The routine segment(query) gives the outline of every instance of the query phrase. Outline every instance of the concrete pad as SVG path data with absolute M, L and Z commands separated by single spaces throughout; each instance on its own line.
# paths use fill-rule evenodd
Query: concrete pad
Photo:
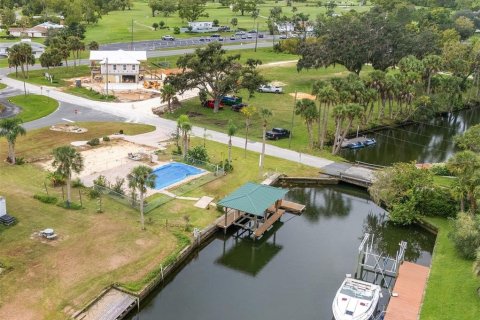
M 194 205 L 194 206 L 199 208 L 206 209 L 210 203 L 211 202 L 212 202 L 214 198 L 206 196 L 202 196 Z

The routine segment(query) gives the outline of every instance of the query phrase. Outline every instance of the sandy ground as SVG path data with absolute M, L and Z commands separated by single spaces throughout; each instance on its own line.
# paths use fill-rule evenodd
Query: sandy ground
M 306 93 L 301 92 L 297 92 L 297 100 L 301 99 L 305 99 L 316 100 L 316 96 Z M 289 95 L 293 97 L 295 97 L 295 93 L 290 93 Z

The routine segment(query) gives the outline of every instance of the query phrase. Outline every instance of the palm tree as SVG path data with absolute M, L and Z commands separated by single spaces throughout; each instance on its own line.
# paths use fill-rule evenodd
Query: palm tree
M 186 158 L 189 147 L 188 146 L 188 133 L 192 130 L 192 126 L 189 120 L 189 119 L 188 115 L 181 115 L 177 120 L 177 125 L 180 130 L 182 134 L 183 146 L 183 154 Z
M 8 62 L 10 67 L 15 65 L 16 71 L 17 76 L 17 68 L 20 66 L 22 73 L 23 80 L 24 84 L 24 93 L 26 96 L 26 86 L 25 79 L 28 78 L 28 65 L 35 65 L 35 58 L 32 51 L 32 47 L 27 43 L 21 43 L 15 45 L 8 49 Z M 25 66 L 27 67 L 25 71 Z
M 303 118 L 307 127 L 309 143 L 309 148 L 312 149 L 313 147 L 313 125 L 314 121 L 318 118 L 318 112 L 316 107 L 315 102 L 309 99 L 302 99 L 297 102 L 295 109 L 295 113 Z
M 145 230 L 144 219 L 144 196 L 148 188 L 155 188 L 155 182 L 156 176 L 153 172 L 152 168 L 148 167 L 144 165 L 140 165 L 132 169 L 127 178 L 129 182 L 129 186 L 131 189 L 135 189 L 139 190 L 140 211 L 141 217 L 141 226 L 142 230 Z
M 94 41 L 92 41 L 88 44 L 88 48 L 90 51 L 94 51 L 99 49 L 99 45 L 98 42 Z
M 432 54 L 433 55 L 429 55 L 425 56 L 423 60 L 422 59 L 424 69 L 423 70 L 423 74 L 427 81 L 426 92 L 427 95 L 430 95 L 431 89 L 431 82 L 432 76 L 433 76 L 439 72 L 442 66 L 442 59 L 440 56 Z
M 262 119 L 262 125 L 263 129 L 262 138 L 262 149 L 259 168 L 260 166 L 260 172 L 264 171 L 263 170 L 264 164 L 265 148 L 266 138 L 266 133 L 268 122 L 268 118 L 272 116 L 272 112 L 268 109 L 264 108 L 261 108 L 259 113 Z
M 172 100 L 175 96 L 176 95 L 176 91 L 174 87 L 170 84 L 165 84 L 160 90 L 160 96 L 162 103 L 167 102 L 169 112 L 173 112 L 171 105 Z
M 72 173 L 79 173 L 84 169 L 84 164 L 82 155 L 78 152 L 71 146 L 64 146 L 53 149 L 53 153 L 54 159 L 52 166 L 56 168 L 55 172 L 64 178 L 66 182 L 67 190 L 67 207 L 69 207 L 71 202 L 71 185 Z
M 230 166 L 232 161 L 231 157 L 232 145 L 232 136 L 234 136 L 237 131 L 237 126 L 235 125 L 231 119 L 230 118 L 228 125 L 227 133 L 229 137 L 228 148 L 228 162 Z
M 257 111 L 255 107 L 253 106 L 247 106 L 243 108 L 242 107 L 241 112 L 245 118 L 245 146 L 244 157 L 246 158 L 247 153 L 247 149 L 248 137 L 249 130 L 251 119 L 255 114 Z
M 344 140 L 350 129 L 352 125 L 354 120 L 361 118 L 363 112 L 363 108 L 359 104 L 354 103 L 350 104 L 337 106 L 340 108 L 334 110 L 337 125 L 334 143 L 332 154 L 334 155 L 338 153 Z M 342 125 L 344 120 L 347 120 L 347 124 L 345 128 L 344 128 L 342 133 Z
M 458 184 L 457 188 L 466 192 L 466 196 L 469 201 L 469 209 L 472 214 L 475 214 L 477 210 L 477 199 L 478 189 L 480 185 L 480 156 L 472 151 L 462 151 L 457 153 L 447 161 L 447 167 L 458 179 Z
M 76 68 L 76 60 L 79 59 L 79 52 L 85 50 L 85 44 L 81 41 L 79 37 L 75 36 L 69 36 L 67 39 L 67 44 L 69 48 L 69 50 L 73 53 L 74 57 L 74 68 Z
M 20 125 L 24 122 L 19 118 L 8 118 L 0 121 L 0 137 L 6 137 L 8 144 L 8 155 L 7 159 L 9 163 L 16 164 L 15 150 L 15 146 L 16 140 L 19 135 L 26 135 L 26 129 Z
M 329 110 L 331 106 L 338 102 L 339 97 L 338 93 L 331 84 L 327 84 L 321 88 L 316 92 L 317 98 L 320 102 L 324 104 L 325 108 L 323 112 L 323 117 L 321 121 L 321 125 L 319 124 L 319 132 L 321 127 L 322 127 L 321 133 L 319 135 L 319 143 L 320 149 L 323 149 L 324 143 L 328 128 Z M 319 111 L 319 120 L 320 118 L 320 109 Z

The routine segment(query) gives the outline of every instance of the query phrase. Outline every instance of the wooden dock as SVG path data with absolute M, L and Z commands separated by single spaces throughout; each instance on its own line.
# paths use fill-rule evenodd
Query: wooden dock
M 386 311 L 385 320 L 416 320 L 418 319 L 422 303 L 425 289 L 430 269 L 424 266 L 409 262 L 404 262 L 400 267 L 398 277 L 393 290 L 399 296 L 391 298 Z
M 304 205 L 289 201 L 282 199 L 280 203 L 280 204 L 279 208 L 284 210 L 284 211 L 296 214 L 300 214 L 305 210 L 306 206 Z M 275 206 L 273 205 L 266 210 L 270 213 L 275 213 Z
M 259 227 L 254 231 L 254 237 L 257 238 L 261 237 L 278 219 L 280 219 L 283 214 L 284 214 L 285 210 L 279 209 L 273 214 Z
M 133 308 L 137 306 L 137 298 L 131 295 L 111 287 L 109 290 L 105 291 L 103 295 L 82 312 L 74 316 L 74 319 L 79 320 L 116 320 L 123 319 Z
M 232 225 L 238 220 L 244 216 L 244 213 L 240 212 L 237 210 L 232 209 L 227 212 L 227 215 L 226 220 L 224 215 L 218 218 L 216 224 L 219 228 L 226 229 Z

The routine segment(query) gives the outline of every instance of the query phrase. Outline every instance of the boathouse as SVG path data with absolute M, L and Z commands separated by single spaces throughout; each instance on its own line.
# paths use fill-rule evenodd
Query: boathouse
M 286 211 L 280 208 L 284 197 L 288 190 L 249 182 L 242 186 L 226 197 L 217 203 L 224 208 L 224 219 L 220 219 L 218 226 L 226 231 L 228 227 L 235 225 L 251 232 L 255 238 L 261 237 Z

